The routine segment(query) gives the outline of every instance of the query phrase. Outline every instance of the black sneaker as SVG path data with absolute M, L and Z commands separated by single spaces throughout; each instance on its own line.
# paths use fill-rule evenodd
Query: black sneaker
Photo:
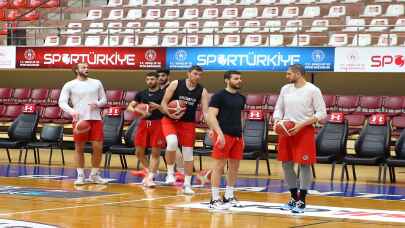
M 209 204 L 209 208 L 211 209 L 218 210 L 222 210 L 227 209 L 224 205 L 222 201 L 219 199 L 217 200 L 211 200 Z
M 286 204 L 283 205 L 279 208 L 282 210 L 293 210 L 291 209 L 295 208 L 297 201 L 293 200 L 295 199 L 290 199 L 290 201 Z
M 226 204 L 232 205 L 230 206 L 232 207 L 242 207 L 242 205 L 240 203 L 235 197 L 230 198 L 226 199 L 224 195 L 223 199 L 223 203 Z
M 295 207 L 291 210 L 293 214 L 294 213 L 304 213 L 304 210 L 306 206 L 304 202 L 300 200 L 298 202 L 297 200 Z

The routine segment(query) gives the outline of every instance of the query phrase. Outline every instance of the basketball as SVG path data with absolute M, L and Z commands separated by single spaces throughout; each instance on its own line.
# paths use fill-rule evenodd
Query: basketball
M 85 133 L 89 131 L 91 127 L 89 122 L 85 120 L 80 120 L 75 124 L 74 133 L 77 134 L 81 134 Z
M 196 182 L 201 185 L 209 184 L 211 182 L 211 178 L 212 170 L 202 170 L 197 174 L 196 178 L 197 176 L 197 178 Z
M 187 106 L 186 102 L 181 100 L 172 100 L 172 101 L 168 103 L 168 110 L 170 114 L 175 114 L 180 113 L 184 114 L 186 110 L 185 109 Z
M 141 111 L 149 112 L 149 106 L 148 104 L 140 103 L 136 105 L 136 109 L 143 110 Z M 136 111 L 134 112 L 136 116 L 140 116 L 140 113 Z
M 286 120 L 282 120 L 278 122 L 275 127 L 275 131 L 278 135 L 285 136 L 290 136 L 289 132 L 287 132 L 295 126 L 295 123 L 292 121 Z

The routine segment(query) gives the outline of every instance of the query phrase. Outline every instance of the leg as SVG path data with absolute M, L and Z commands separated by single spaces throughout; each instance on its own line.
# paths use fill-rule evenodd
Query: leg
M 174 184 L 175 180 L 174 174 L 174 168 L 176 153 L 176 149 L 178 146 L 178 140 L 177 135 L 173 134 L 169 134 L 171 135 L 166 136 L 166 144 L 167 144 L 165 156 L 166 160 L 168 173 L 167 172 L 166 184 Z
M 180 151 L 179 147 L 177 147 L 176 152 L 176 159 L 175 164 L 176 162 L 176 170 L 179 172 L 184 174 L 184 164 L 182 152 Z
M 238 171 L 239 170 L 240 160 L 233 159 L 229 159 L 228 162 L 229 169 L 227 175 L 227 185 L 226 189 L 225 196 L 226 199 L 230 199 L 234 198 L 234 188 L 236 183 Z
M 221 177 L 223 174 L 226 161 L 227 160 L 221 159 L 212 159 L 214 160 L 212 170 L 211 178 L 212 194 L 212 199 L 213 201 L 218 200 L 220 200 L 219 190 L 221 179 Z
M 284 179 L 287 183 L 288 187 L 290 190 L 291 195 L 292 199 L 296 200 L 297 202 L 298 198 L 297 189 L 298 189 L 297 182 L 297 175 L 295 172 L 294 167 L 294 163 L 290 161 L 286 162 L 282 162 L 282 166 L 284 174 Z
M 103 145 L 103 141 L 92 141 L 92 147 L 93 151 L 92 156 L 92 167 L 97 169 L 99 168 L 102 156 Z
M 186 187 L 190 187 L 191 189 L 191 181 L 193 173 L 193 147 L 184 147 L 183 145 L 182 149 L 184 162 L 185 171 L 185 175 L 184 186 Z M 191 190 L 190 193 L 192 192 Z
M 148 167 L 149 165 L 145 155 L 145 148 L 141 146 L 136 146 L 136 156 L 140 162 L 142 164 L 143 168 L 148 169 Z
M 158 170 L 159 166 L 160 152 L 160 148 L 156 147 L 152 147 L 151 153 L 151 157 L 149 166 L 149 170 L 154 174 L 156 174 Z
M 77 185 L 81 185 L 85 184 L 84 163 L 85 165 L 84 151 L 85 141 L 81 142 L 77 141 L 75 143 L 75 160 L 77 171 L 77 179 L 74 184 Z
M 311 166 L 312 165 L 305 165 L 301 164 L 300 167 L 301 172 L 299 177 L 300 181 L 300 199 L 305 205 L 306 196 L 308 189 L 312 181 Z

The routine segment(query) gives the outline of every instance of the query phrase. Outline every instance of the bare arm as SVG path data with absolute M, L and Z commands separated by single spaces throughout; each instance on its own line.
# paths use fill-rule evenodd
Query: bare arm
M 209 101 L 209 96 L 207 91 L 204 87 L 202 94 L 201 101 L 202 110 L 204 118 L 206 122 L 208 121 L 207 118 L 209 107 L 208 109 Z
M 135 108 L 138 103 L 139 102 L 133 101 L 131 101 L 128 106 L 127 109 L 127 111 L 134 112 L 136 111 Z
M 168 114 L 168 103 L 173 96 L 178 84 L 178 80 L 175 80 L 170 83 L 166 90 L 163 98 L 161 104 L 161 108 L 163 112 L 164 113 Z
M 209 107 L 208 110 L 207 119 L 207 123 L 210 129 L 211 130 L 217 134 L 217 138 L 215 144 L 218 144 L 220 148 L 223 148 L 225 144 L 225 138 L 221 128 L 220 127 L 217 118 L 218 112 L 219 114 L 219 109 L 214 107 Z

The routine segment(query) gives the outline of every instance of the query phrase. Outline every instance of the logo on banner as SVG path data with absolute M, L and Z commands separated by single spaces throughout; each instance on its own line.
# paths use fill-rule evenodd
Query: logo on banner
M 155 50 L 151 49 L 150 49 L 146 51 L 145 54 L 145 59 L 148 61 L 155 61 L 155 60 L 157 56 L 157 54 Z
M 24 55 L 25 59 L 29 61 L 33 61 L 34 60 L 36 56 L 35 51 L 31 49 L 27 49 L 24 53 Z
M 187 58 L 187 52 L 185 50 L 181 49 L 181 50 L 176 51 L 175 55 L 175 59 L 178 61 L 185 61 Z
M 325 58 L 325 53 L 321 50 L 317 50 L 319 49 L 315 50 L 312 53 L 312 60 L 315 62 L 322 62 Z
M 248 114 L 248 119 L 251 120 L 262 120 L 264 119 L 263 114 L 264 113 L 260 110 L 250 110 Z
M 371 63 L 372 61 L 371 67 L 376 67 L 378 68 L 382 67 L 382 68 L 388 65 L 392 65 L 392 64 L 402 67 L 405 65 L 405 60 L 403 55 L 388 55 L 380 56 L 382 55 L 371 56 Z

